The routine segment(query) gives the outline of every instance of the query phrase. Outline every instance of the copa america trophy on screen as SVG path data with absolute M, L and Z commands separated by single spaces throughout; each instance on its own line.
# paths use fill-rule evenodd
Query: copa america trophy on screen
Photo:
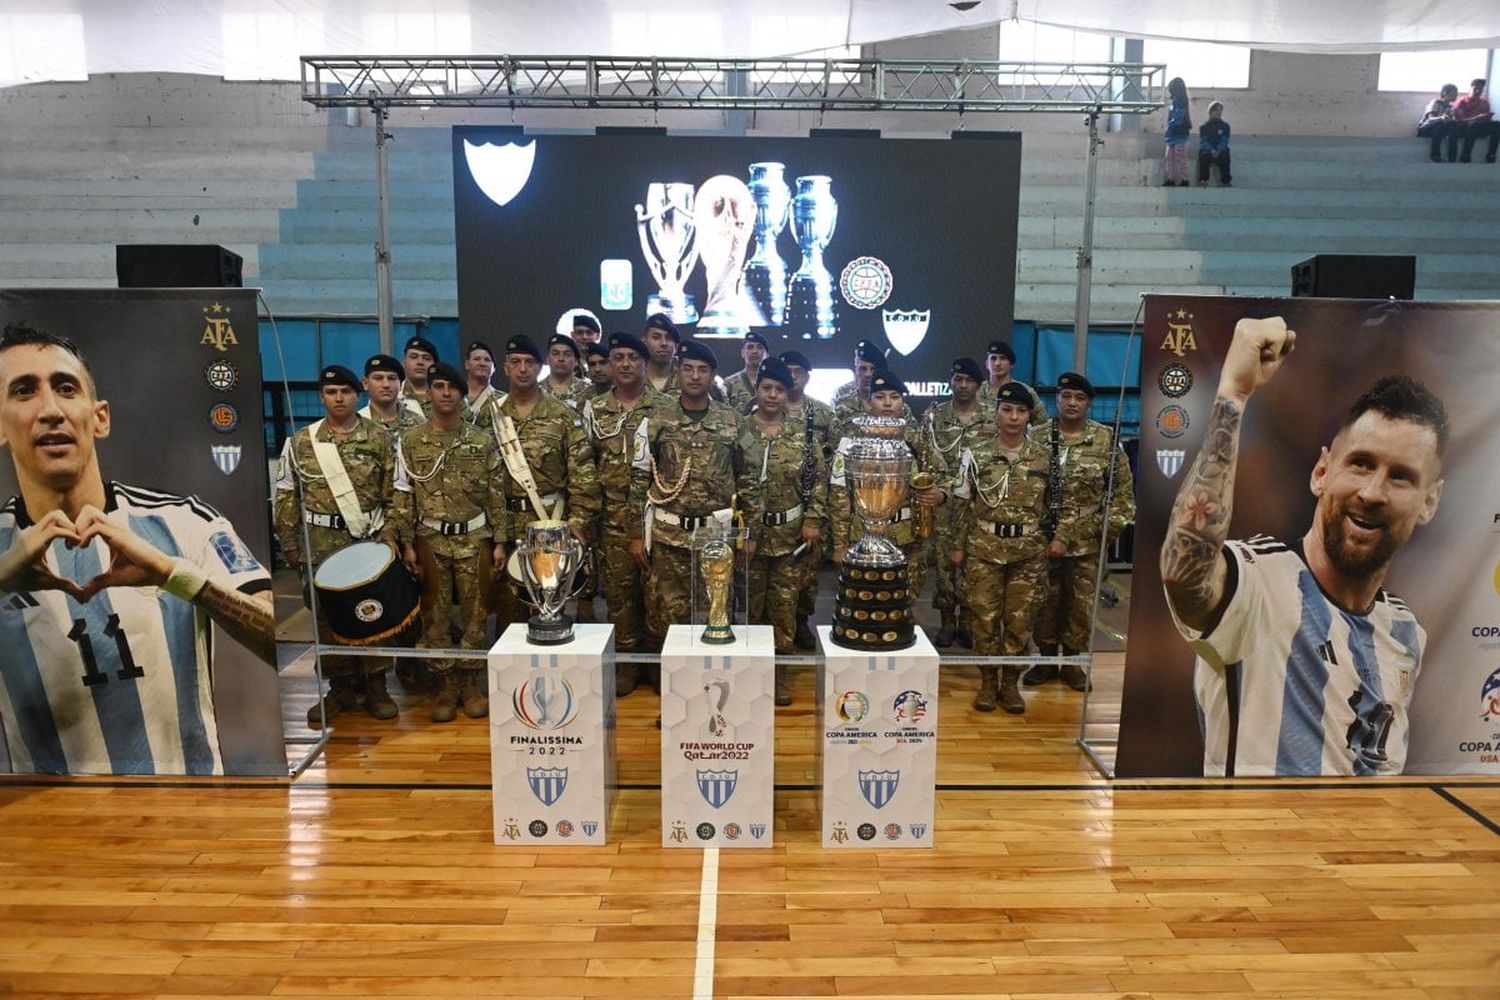
M 885 651 L 905 648 L 915 641 L 908 561 L 902 550 L 886 537 L 886 531 L 908 501 L 912 453 L 905 440 L 905 420 L 897 417 L 862 416 L 854 419 L 855 431 L 843 459 L 845 481 L 854 518 L 866 528 L 863 536 L 850 546 L 840 569 L 832 630 L 832 641 L 848 648 Z
M 585 558 L 585 549 L 564 520 L 538 520 L 527 525 L 524 538 L 512 558 L 515 564 L 511 575 L 518 576 L 536 613 L 528 619 L 527 642 L 542 645 L 556 645 L 572 641 L 574 621 L 562 610 L 578 589 L 575 585 Z
M 823 256 L 836 230 L 838 204 L 831 191 L 831 177 L 811 175 L 796 178 L 797 192 L 792 201 L 791 223 L 802 255 L 802 263 L 791 279 L 788 294 L 786 326 L 803 339 L 831 339 L 837 334 L 838 320 L 834 278 L 824 263 Z
M 704 266 L 707 289 L 702 316 L 697 323 L 699 336 L 742 337 L 750 331 L 752 307 L 745 295 L 743 265 L 749 247 L 756 210 L 750 189 L 736 177 L 717 174 L 700 185 L 696 198 L 695 228 L 699 254 Z
M 694 215 L 694 186 L 686 183 L 651 182 L 648 186 L 647 203 L 634 206 L 644 260 L 661 290 L 647 297 L 647 313 L 666 313 L 676 323 L 695 323 L 698 317 L 692 298 L 684 289 L 684 283 L 698 261 L 698 251 Z
M 749 165 L 749 190 L 756 207 L 754 230 L 755 249 L 744 270 L 744 281 L 750 298 L 763 321 L 756 325 L 780 327 L 784 324 L 786 310 L 787 268 L 776 247 L 780 233 L 786 229 L 790 218 L 791 194 L 783 176 L 784 164 L 777 162 L 758 162 Z

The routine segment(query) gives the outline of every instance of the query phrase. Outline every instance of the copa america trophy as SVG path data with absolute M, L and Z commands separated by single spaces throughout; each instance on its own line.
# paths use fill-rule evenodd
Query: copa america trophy
M 730 596 L 733 588 L 733 576 L 735 553 L 733 546 L 725 539 L 713 539 L 701 547 L 698 560 L 708 600 L 707 622 L 700 637 L 703 642 L 710 644 L 726 644 L 734 642 L 735 636 L 730 624 L 729 615 Z
M 684 283 L 697 262 L 698 254 L 694 216 L 694 188 L 692 184 L 652 182 L 648 186 L 647 203 L 635 205 L 638 233 L 645 261 L 660 288 L 659 293 L 652 293 L 647 300 L 648 313 L 664 312 L 676 323 L 694 323 L 698 318 L 692 297 L 684 289 Z
M 905 420 L 897 417 L 862 416 L 854 418 L 855 432 L 843 457 L 845 479 L 853 515 L 866 531 L 849 549 L 840 569 L 832 634 L 833 642 L 849 648 L 872 650 L 894 650 L 907 647 L 915 641 L 908 558 L 885 534 L 908 500 L 912 453 L 905 440 Z
M 749 165 L 749 190 L 756 207 L 754 230 L 755 249 L 744 270 L 744 281 L 750 298 L 763 320 L 762 326 L 783 326 L 786 310 L 787 268 L 776 246 L 780 234 L 787 226 L 790 218 L 791 194 L 783 176 L 784 164 L 777 162 L 758 162 Z
M 823 255 L 836 229 L 838 204 L 831 192 L 831 177 L 811 175 L 796 178 L 797 192 L 792 202 L 792 225 L 802 256 L 802 263 L 789 283 L 786 326 L 803 339 L 832 339 L 839 330 L 834 278 L 824 263 Z
M 707 288 L 702 317 L 698 321 L 699 335 L 740 338 L 750 331 L 751 307 L 744 293 L 743 266 L 751 238 L 751 229 L 756 211 L 750 188 L 736 177 L 716 174 L 699 186 L 696 198 L 695 228 L 700 257 L 704 266 Z
M 572 641 L 574 621 L 562 609 L 576 593 L 575 581 L 584 562 L 585 552 L 583 545 L 572 533 L 567 523 L 560 520 L 538 520 L 527 525 L 524 538 L 513 557 L 512 575 L 518 575 L 536 612 L 528 620 L 527 641 L 534 644 L 555 645 Z

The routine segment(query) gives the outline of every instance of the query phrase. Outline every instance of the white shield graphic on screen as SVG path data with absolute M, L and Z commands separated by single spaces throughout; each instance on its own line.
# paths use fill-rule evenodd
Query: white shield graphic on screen
M 882 315 L 885 334 L 891 346 L 903 355 L 910 355 L 923 340 L 927 331 L 932 310 L 883 310 Z
M 476 184 L 487 197 L 498 206 L 504 206 L 517 196 L 529 180 L 535 159 L 536 143 L 534 139 L 522 145 L 511 143 L 500 145 L 485 143 L 476 145 L 465 138 L 464 145 L 466 163 Z

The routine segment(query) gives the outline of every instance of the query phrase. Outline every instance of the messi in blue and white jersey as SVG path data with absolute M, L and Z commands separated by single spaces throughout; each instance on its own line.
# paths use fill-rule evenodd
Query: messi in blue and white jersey
M 101 590 L 84 603 L 61 589 L 0 593 L 0 711 L 13 771 L 46 773 L 215 774 L 223 772 L 212 700 L 208 612 L 157 587 L 115 587 Z M 270 589 L 270 578 L 223 516 L 196 499 L 109 482 L 104 513 L 171 558 L 183 558 L 200 568 L 209 581 L 248 595 Z M 71 547 L 62 539 L 53 540 L 46 555 L 47 570 L 82 587 L 102 572 L 111 558 L 104 538 L 96 537 L 84 546 Z M 30 519 L 19 496 L 0 508 L 0 553 L 9 550 Z

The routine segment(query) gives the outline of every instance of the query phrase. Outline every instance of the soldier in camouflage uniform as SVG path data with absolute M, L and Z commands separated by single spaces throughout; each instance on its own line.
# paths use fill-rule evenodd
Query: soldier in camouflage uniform
M 415 400 L 402 398 L 402 387 L 405 376 L 404 368 L 397 359 L 390 355 L 376 354 L 365 361 L 363 387 L 368 397 L 368 403 L 358 411 L 360 416 L 376 422 L 390 435 L 393 447 L 401 433 L 422 423 L 426 419 Z
M 842 563 L 850 545 L 865 534 L 867 527 L 853 514 L 844 471 L 844 458 L 851 440 L 846 434 L 840 441 L 830 468 L 829 507 L 835 562 Z M 920 595 L 925 579 L 925 567 L 921 556 L 924 542 L 915 538 L 912 523 L 916 504 L 935 508 L 944 502 L 944 490 L 935 485 L 924 490 L 912 490 L 907 505 L 898 512 L 893 522 L 886 530 L 886 537 L 903 551 L 907 557 L 911 596 L 914 603 Z M 880 370 L 871 377 L 869 413 L 875 416 L 899 417 L 906 408 L 907 385 L 892 373 Z M 911 474 L 931 471 L 941 483 L 947 472 L 940 455 L 923 453 L 920 430 L 908 419 L 905 440 L 912 453 Z M 851 423 L 848 430 L 852 433 L 857 429 Z
M 748 414 L 756 401 L 758 372 L 769 351 L 769 343 L 761 334 L 752 332 L 746 335 L 741 346 L 741 356 L 744 363 L 744 369 L 728 377 L 724 387 L 726 403 L 742 415 Z
M 1027 435 L 1031 398 L 1024 385 L 1012 381 L 999 389 L 995 416 L 988 435 L 963 446 L 953 490 L 957 529 L 945 554 L 954 565 L 963 569 L 965 603 L 972 615 L 975 653 L 986 656 L 1022 656 L 1029 646 L 1033 624 L 1046 585 L 1047 561 L 1044 554 L 1048 539 L 1043 528 L 1050 457 L 1045 447 Z M 980 711 L 993 711 L 999 705 L 1014 715 L 1026 711 L 1018 684 L 1022 666 L 981 666 L 981 685 L 973 706 Z
M 586 356 L 590 347 L 601 343 L 602 333 L 598 320 L 588 312 L 580 312 L 573 315 L 572 322 L 571 335 L 580 352 Z
M 644 372 L 650 351 L 640 339 L 623 332 L 612 333 L 608 345 L 614 385 L 612 390 L 584 403 L 583 420 L 596 463 L 601 492 L 612 500 L 603 507 L 597 561 L 609 617 L 615 628 L 616 649 L 622 652 L 641 652 L 646 646 L 644 572 L 630 553 L 631 520 L 639 521 L 640 514 L 621 499 L 630 496 L 631 468 L 638 428 L 642 423 L 677 407 L 675 402 L 645 384 Z M 617 696 L 629 695 L 638 684 L 638 664 L 618 663 L 616 677 Z
M 497 482 L 502 462 L 492 436 L 465 421 L 461 410 L 466 378 L 452 366 L 440 362 L 433 367 L 429 383 L 434 412 L 427 422 L 401 436 L 399 457 L 406 475 L 405 491 L 397 483 L 396 530 L 401 539 L 416 539 L 404 548 L 403 557 L 423 581 L 425 628 L 420 648 L 449 648 L 453 593 L 457 590 L 463 649 L 485 649 L 487 606 L 493 573 L 503 570 L 507 519 Z M 429 704 L 433 722 L 451 722 L 461 701 L 466 715 L 477 719 L 488 714 L 485 662 L 481 659 L 456 661 L 451 659 L 429 661 L 440 683 Z
M 431 405 L 428 393 L 428 373 L 438 360 L 437 348 L 428 340 L 420 336 L 412 336 L 406 343 L 403 350 L 402 362 L 406 375 L 402 389 L 402 400 L 404 405 L 409 403 L 417 405 L 425 418 L 430 415 Z
M 585 374 L 581 372 L 581 353 L 577 344 L 570 335 L 554 334 L 549 339 L 545 359 L 549 372 L 540 385 L 541 390 L 567 405 L 571 409 L 577 410 L 579 397 L 590 389 L 592 384 Z
M 508 518 L 508 533 L 495 536 L 511 545 L 524 540 L 526 527 L 535 521 L 557 519 L 560 510 L 573 533 L 586 548 L 592 546 L 602 498 L 593 455 L 579 415 L 558 398 L 541 391 L 538 385 L 542 355 L 537 345 L 526 336 L 514 336 L 505 344 L 504 365 L 510 392 L 494 410 L 494 430 L 505 468 L 499 484 Z M 499 588 L 499 621 L 524 622 L 531 616 L 520 586 L 507 577 Z M 529 471 L 544 510 L 539 512 L 517 475 Z M 505 441 L 513 429 L 523 456 L 505 456 Z
M 467 378 L 467 389 L 464 402 L 467 420 L 484 429 L 489 428 L 493 405 L 504 399 L 504 392 L 495 388 L 492 381 L 496 366 L 494 353 L 487 343 L 477 340 L 470 343 L 466 349 L 464 359 L 464 368 Z
M 1091 619 L 1094 607 L 1101 534 L 1107 520 L 1110 540 L 1118 537 L 1135 515 L 1132 477 L 1127 459 L 1109 427 L 1086 417 L 1095 391 L 1084 375 L 1068 372 L 1058 378 L 1056 436 L 1050 423 L 1034 428 L 1030 434 L 1049 449 L 1049 460 L 1058 471 L 1056 529 L 1046 553 L 1050 561 L 1048 592 L 1036 625 L 1036 640 L 1042 656 L 1056 656 L 1060 644 L 1064 656 L 1082 655 L 1091 649 Z M 1081 666 L 1063 666 L 1060 675 L 1071 688 L 1081 691 L 1088 687 L 1088 676 Z M 1059 675 L 1056 665 L 1037 665 L 1023 679 L 1027 685 L 1043 684 Z
M 360 383 L 352 371 L 336 364 L 321 371 L 319 383 L 325 418 L 297 432 L 284 448 L 275 489 L 274 526 L 287 560 L 302 574 L 303 593 L 309 593 L 315 571 L 331 553 L 362 538 L 374 536 L 396 550 L 398 540 L 394 528 L 385 526 L 386 513 L 392 508 L 396 465 L 395 449 L 386 431 L 355 411 Z M 329 657 L 326 662 L 330 685 L 328 693 L 308 711 L 309 725 L 317 725 L 364 701 L 369 714 L 378 719 L 394 718 L 398 711 L 385 686 L 386 661 L 371 657 Z M 357 508 L 366 519 L 350 528 L 328 482 L 331 471 L 319 463 L 312 441 L 334 445 L 354 495 L 345 505 Z M 331 631 L 322 606 L 317 607 L 316 627 L 320 643 L 336 643 L 340 641 Z M 303 561 L 304 523 L 308 561 Z
M 827 475 L 820 439 L 808 435 L 806 424 L 784 419 L 785 396 L 794 379 L 785 364 L 772 358 L 758 368 L 756 406 L 744 423 L 739 444 L 753 475 L 758 477 L 764 514 L 754 557 L 750 562 L 749 617 L 752 624 L 772 624 L 777 654 L 793 653 L 798 598 L 806 577 L 806 564 L 820 559 L 826 511 Z M 777 705 L 791 705 L 791 690 L 782 667 L 776 671 L 775 699 Z
M 813 367 L 806 356 L 796 351 L 786 351 L 777 357 L 788 369 L 793 381 L 783 408 L 786 421 L 802 424 L 805 432 L 810 428 L 819 446 L 825 467 L 831 461 L 836 440 L 833 435 L 835 416 L 832 406 L 804 394 Z M 795 648 L 805 651 L 816 651 L 816 640 L 809 626 L 810 616 L 815 612 L 819 566 L 831 551 L 831 533 L 825 530 L 818 551 L 810 552 L 804 564 L 804 580 L 799 594 L 794 641 Z
M 716 366 L 715 356 L 706 346 L 691 341 L 683 345 L 679 366 L 681 394 L 676 404 L 640 423 L 637 430 L 631 474 L 630 506 L 630 551 L 647 573 L 647 625 L 653 648 L 660 649 L 669 625 L 691 622 L 691 544 L 694 530 L 716 524 L 731 529 L 737 509 L 750 533 L 745 556 L 753 557 L 763 515 L 757 471 L 750 469 L 739 443 L 743 419 L 729 407 L 708 397 Z
M 641 339 L 646 345 L 650 353 L 645 372 L 646 385 L 659 392 L 674 396 L 678 393 L 677 380 L 677 353 L 682 343 L 681 335 L 675 323 L 666 314 L 656 313 L 648 317 Z
M 987 413 L 991 412 L 997 403 L 998 390 L 1013 380 L 1012 373 L 1016 360 L 1016 353 L 1009 343 L 1001 340 L 994 340 L 988 345 L 986 359 L 987 378 L 980 387 L 977 398 L 980 408 Z M 1033 427 L 1046 421 L 1046 415 L 1040 397 L 1032 387 L 1018 382 L 1025 388 L 1032 401 L 1030 421 Z
M 854 372 L 856 376 L 855 380 L 842 386 L 836 391 L 833 406 L 835 414 L 833 438 L 837 441 L 851 434 L 853 418 L 870 412 L 871 380 L 877 371 L 884 370 L 886 353 L 883 348 L 871 341 L 860 341 L 856 348 Z M 899 412 L 895 414 L 907 420 L 910 427 L 915 429 L 918 423 L 908 404 L 903 400 Z
M 584 349 L 590 388 L 580 395 L 580 410 L 581 402 L 601 396 L 609 392 L 613 386 L 610 364 L 609 349 L 607 343 L 593 342 Z
M 969 358 L 959 358 L 952 363 L 950 374 L 951 398 L 931 405 L 924 412 L 921 423 L 924 449 L 940 455 L 946 468 L 954 468 L 960 455 L 975 443 L 993 436 L 995 427 L 993 406 L 986 410 L 977 404 L 976 397 L 983 374 L 977 363 Z M 951 505 L 935 518 L 935 541 L 930 551 L 936 582 L 933 605 L 940 615 L 940 629 L 933 639 L 934 646 L 948 649 L 956 639 L 964 646 L 973 644 L 968 618 L 959 606 L 962 569 L 949 561 L 949 553 L 954 546 L 957 512 Z

